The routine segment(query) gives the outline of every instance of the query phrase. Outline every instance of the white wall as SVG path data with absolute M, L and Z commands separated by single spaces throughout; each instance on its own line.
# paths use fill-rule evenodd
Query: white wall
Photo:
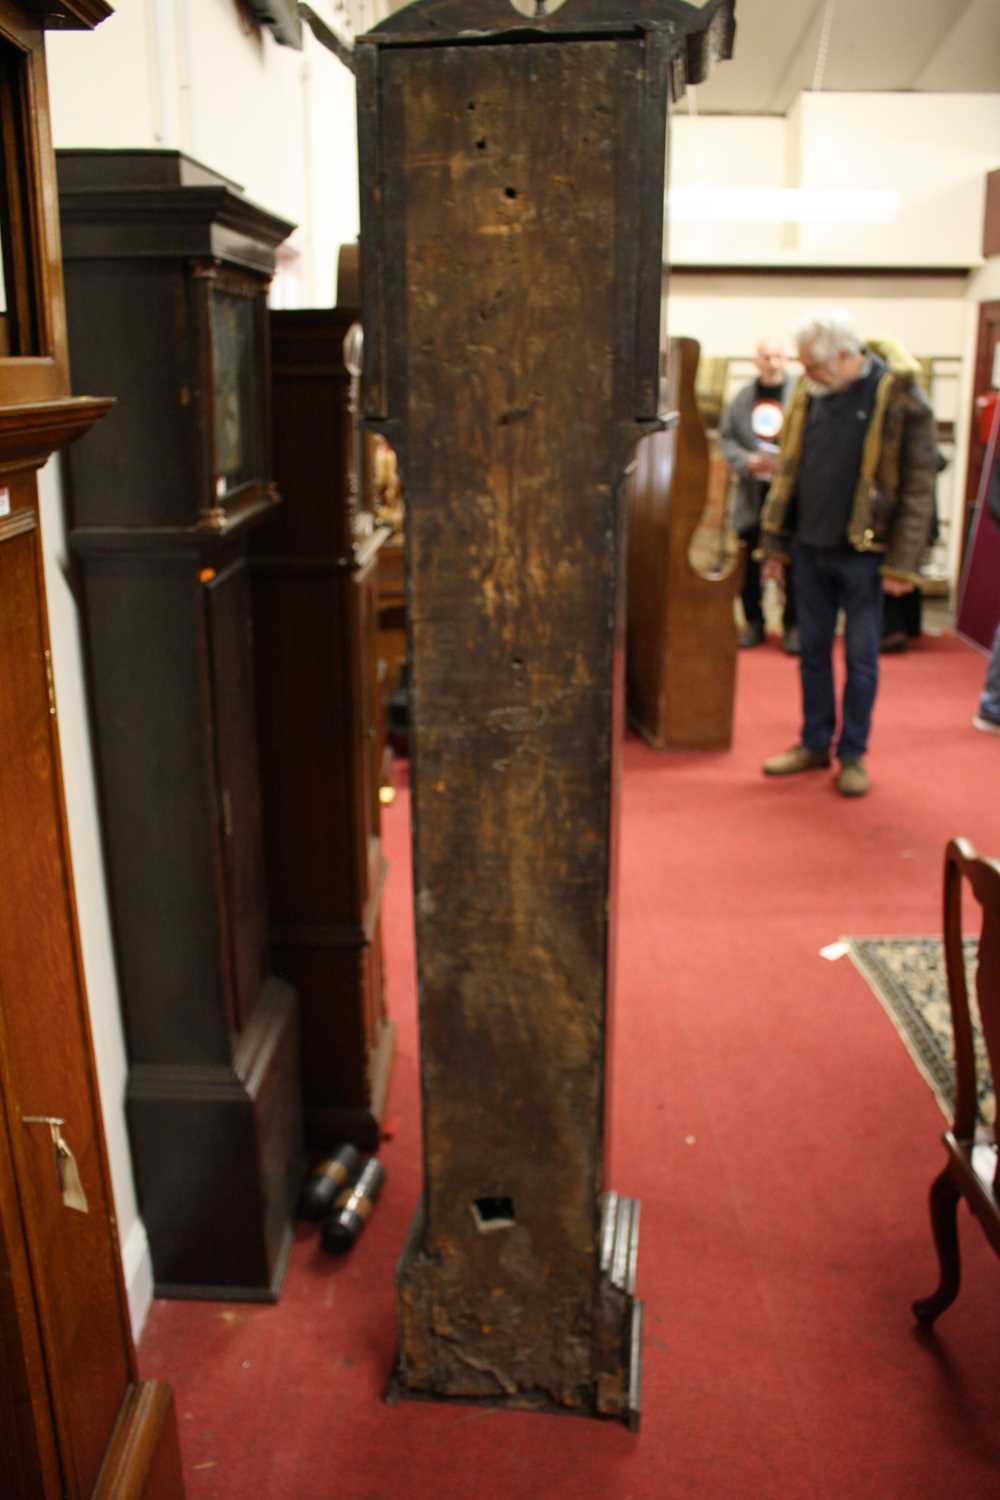
M 691 117 L 678 111 L 670 120 L 670 188 L 709 186 L 723 190 L 748 187 L 779 188 L 786 186 L 787 120 L 777 117 L 744 118 L 737 125 L 731 117 Z M 771 264 L 782 252 L 782 224 L 775 222 L 704 223 L 682 219 L 668 212 L 668 250 L 672 264 Z
M 268 30 L 246 29 L 232 0 L 120 0 L 116 12 L 93 33 L 48 33 L 47 48 L 54 145 L 59 147 L 164 148 L 180 150 L 240 184 L 250 199 L 299 226 L 282 252 L 272 302 L 281 306 L 329 305 L 334 299 L 337 252 L 342 243 L 355 240 L 359 226 L 354 77 L 305 27 L 303 52 L 279 45 Z
M 818 260 L 832 253 L 837 264 L 846 260 L 869 265 L 975 265 L 981 258 L 985 174 L 1000 162 L 1000 95 L 973 95 L 865 94 L 842 95 L 802 94 L 803 125 L 799 163 L 799 183 L 806 188 L 888 189 L 900 193 L 900 213 L 894 225 L 882 226 L 802 227 L 799 253 Z
M 723 356 L 749 355 L 763 333 L 789 341 L 797 322 L 808 310 L 821 305 L 847 305 L 853 309 L 868 336 L 894 336 L 916 355 L 958 356 L 962 354 L 969 311 L 967 276 L 959 274 L 941 278 L 910 274 L 888 277 L 845 273 L 825 275 L 755 273 L 751 271 L 693 272 L 677 266 L 671 271 L 668 311 L 669 333 L 698 338 L 706 355 Z
M 787 224 L 749 219 L 713 224 L 674 220 L 669 234 L 673 264 L 868 266 L 975 266 L 981 259 L 984 175 L 1000 162 L 1000 97 L 993 95 L 857 94 L 804 93 L 786 118 L 742 119 L 685 115 L 683 103 L 672 119 L 672 188 L 711 187 L 720 190 L 785 187 L 812 192 L 876 191 L 898 194 L 898 215 L 892 224 Z
M 124 1112 L 126 1057 L 110 924 L 87 713 L 79 613 L 67 580 L 68 560 L 58 458 L 52 458 L 39 475 L 40 521 L 57 715 L 83 961 L 119 1235 L 133 1330 L 139 1333 L 152 1296 L 152 1274 L 146 1233 L 138 1212 Z

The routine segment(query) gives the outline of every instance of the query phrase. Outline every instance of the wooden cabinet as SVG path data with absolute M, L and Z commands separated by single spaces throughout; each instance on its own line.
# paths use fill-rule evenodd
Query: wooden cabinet
M 5 170 L 0 201 L 0 231 L 7 296 L 0 324 L 0 824 L 4 901 L 0 941 L 0 1489 L 17 1500 L 126 1496 L 176 1500 L 183 1495 L 175 1413 L 168 1385 L 138 1380 L 122 1275 L 78 935 L 66 823 L 39 528 L 37 471 L 50 456 L 107 414 L 111 401 L 69 395 L 53 165 L 48 140 L 43 38 L 36 7 L 0 1 L 0 102 L 4 122 Z M 76 5 L 67 0 L 49 7 L 47 21 L 94 25 L 109 12 L 98 0 Z
M 379 911 L 386 870 L 380 839 L 379 772 L 381 737 L 375 642 L 379 561 L 388 531 L 358 531 L 349 476 L 354 446 L 343 342 L 355 316 L 338 308 L 271 313 L 276 481 L 285 503 L 253 536 L 252 570 L 266 861 L 274 966 L 296 986 L 301 1006 L 305 1124 L 308 1144 L 318 1151 L 349 1140 L 365 1149 L 376 1150 L 393 1052 L 394 1027 L 385 1015 Z
M 175 1419 L 169 1387 L 138 1383 L 122 1277 L 85 1000 L 63 815 L 55 707 L 51 690 L 34 471 L 8 461 L 0 438 L 0 510 L 10 509 L 0 522 L 0 739 L 0 819 L 7 918 L 0 926 L 0 1092 L 4 1102 L 0 1152 L 0 1461 L 12 1496 L 90 1496 L 95 1490 L 116 1427 L 142 1429 L 159 1475 L 133 1473 L 137 1494 L 181 1495 Z M 79 1171 L 87 1212 L 64 1203 L 56 1139 L 44 1117 L 53 1117 Z M 105 1478 L 123 1474 L 121 1455 L 108 1461 Z
M 290 1247 L 292 1208 L 301 1170 L 298 1020 L 293 990 L 271 972 L 267 948 L 247 553 L 250 533 L 277 503 L 270 470 L 267 291 L 275 248 L 292 227 L 245 200 L 231 183 L 175 152 L 71 151 L 58 155 L 69 325 L 78 380 L 119 396 L 108 422 L 74 449 L 70 465 L 72 543 L 80 568 L 109 880 L 130 1065 L 127 1107 L 140 1202 L 151 1248 L 158 1296 L 276 1297 Z

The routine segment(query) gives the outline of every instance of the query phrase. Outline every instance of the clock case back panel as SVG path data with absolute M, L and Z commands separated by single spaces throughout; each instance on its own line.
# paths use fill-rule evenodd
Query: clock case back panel
M 616 825 L 623 715 L 623 474 L 638 439 L 656 429 L 668 81 L 696 80 L 732 43 L 732 0 L 577 0 L 526 19 L 503 0 L 416 0 L 357 41 L 366 427 L 384 434 L 398 452 L 406 504 L 415 892 L 424 1126 L 424 1191 L 398 1273 L 400 1345 L 395 1394 L 574 1411 L 638 1423 L 642 1305 L 634 1298 L 639 1205 L 605 1189 L 614 974 Z

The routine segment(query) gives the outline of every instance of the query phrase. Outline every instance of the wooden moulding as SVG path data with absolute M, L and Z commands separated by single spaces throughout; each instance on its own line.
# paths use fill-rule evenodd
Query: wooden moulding
M 616 834 L 623 714 L 624 471 L 638 438 L 656 429 L 667 74 L 682 80 L 724 42 L 732 5 L 571 0 L 549 18 L 528 20 L 497 0 L 427 0 L 398 13 L 358 44 L 366 421 L 396 447 L 407 508 L 407 593 L 413 715 L 414 860 L 425 1165 L 423 1198 L 399 1270 L 400 1355 L 392 1395 L 477 1401 L 638 1421 L 641 1307 L 634 1298 L 639 1205 L 604 1188 L 613 985 Z
M 1000 167 L 986 175 L 986 185 L 982 252 L 985 258 L 1000 256 Z
M 92 1500 L 174 1500 L 183 1494 L 183 1486 L 175 1404 L 170 1386 L 160 1381 L 148 1380 L 134 1385 L 130 1388 L 112 1435 Z
M 26 0 L 24 7 L 27 12 L 37 17 L 39 24 L 49 30 L 77 30 L 92 29 L 114 13 L 114 7 L 105 0 Z
M 113 398 L 74 397 L 68 396 L 51 400 L 0 406 L 0 467 L 20 471 L 41 468 L 52 454 L 89 431 L 92 426 L 109 412 L 114 404 Z

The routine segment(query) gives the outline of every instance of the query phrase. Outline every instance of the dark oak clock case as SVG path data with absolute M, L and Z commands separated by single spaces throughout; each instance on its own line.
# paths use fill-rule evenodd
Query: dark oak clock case
M 73 549 L 80 566 L 109 881 L 130 1064 L 127 1109 L 137 1180 L 159 1295 L 267 1298 L 277 1295 L 290 1242 L 291 1205 L 300 1175 L 299 1043 L 295 992 L 270 972 L 262 855 L 247 547 L 250 530 L 278 501 L 270 479 L 267 292 L 277 245 L 292 227 L 245 200 L 233 184 L 175 152 L 71 151 L 58 154 L 68 311 L 76 379 L 119 397 L 111 419 L 76 449 L 69 466 Z
M 357 312 L 339 308 L 276 311 L 271 314 L 275 475 L 284 501 L 270 520 L 255 531 L 251 549 L 266 861 L 275 965 L 292 980 L 299 995 L 303 1042 L 303 1091 L 306 1138 L 309 1149 L 325 1153 L 347 1140 L 366 1150 L 377 1150 L 393 1055 L 394 1029 L 385 1012 L 380 911 L 387 867 L 380 839 L 379 771 L 381 742 L 376 653 L 378 567 L 387 528 L 356 528 L 351 453 L 357 450 L 343 342 Z

